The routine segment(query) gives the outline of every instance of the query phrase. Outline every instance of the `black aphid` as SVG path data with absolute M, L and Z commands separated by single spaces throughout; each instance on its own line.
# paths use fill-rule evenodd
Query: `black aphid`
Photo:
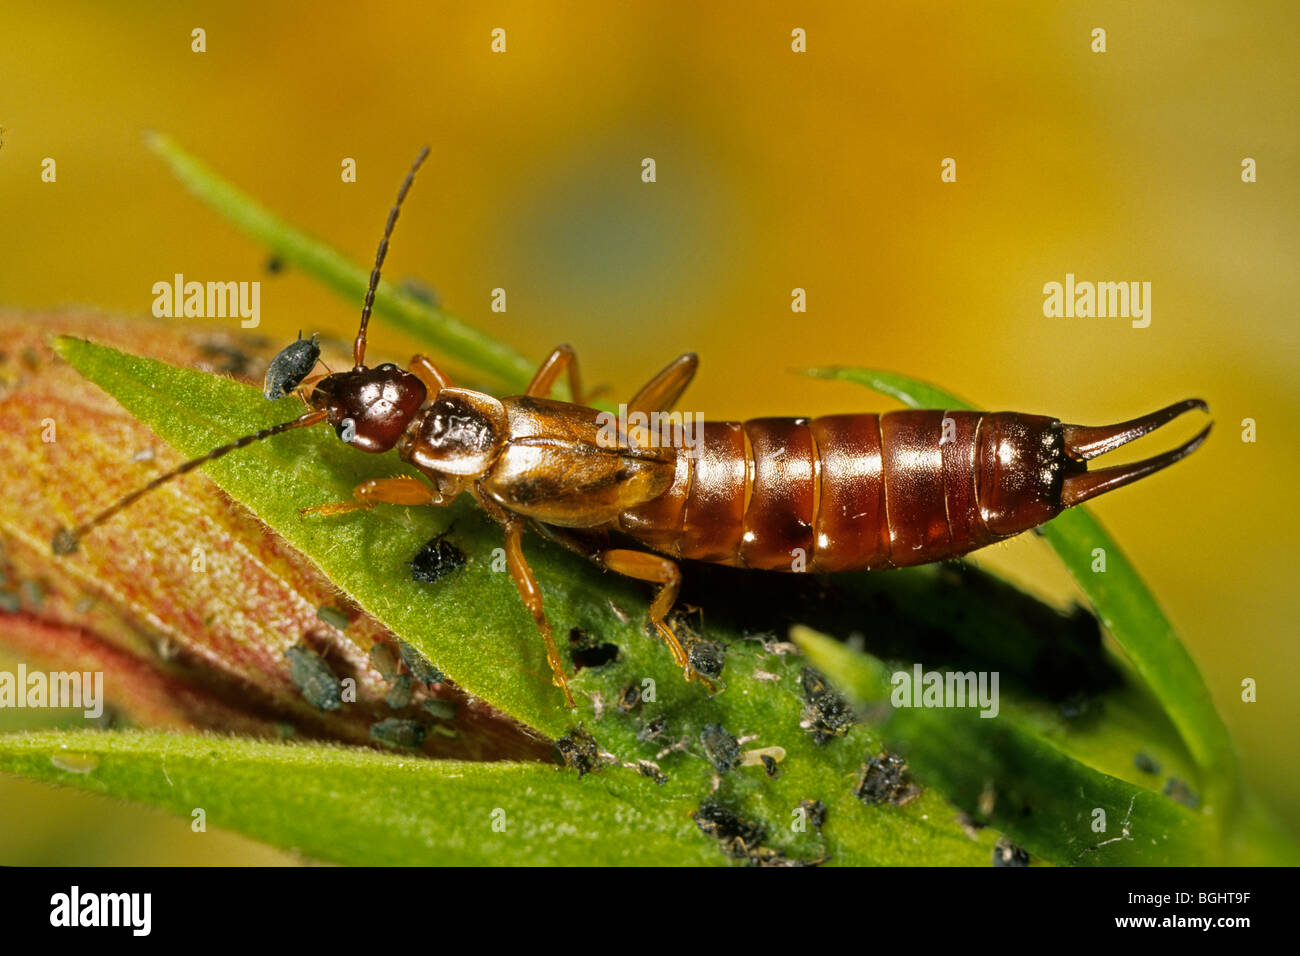
M 577 727 L 566 736 L 558 739 L 555 746 L 566 766 L 577 771 L 580 776 L 598 769 L 600 764 L 598 745 L 592 735 L 582 727 Z
M 1027 867 L 1029 863 L 1029 853 L 1002 837 L 994 847 L 992 862 L 993 867 Z
M 703 745 L 707 759 L 719 773 L 725 773 L 739 766 L 741 761 L 741 751 L 737 739 L 726 731 L 721 725 L 716 723 L 707 725 L 700 731 L 700 740 Z
M 453 545 L 440 535 L 427 542 L 408 563 L 411 570 L 411 576 L 415 581 L 431 584 L 435 583 L 448 574 L 464 566 L 467 559 L 465 553 Z
M 761 824 L 748 820 L 717 804 L 709 802 L 702 804 L 692 816 L 701 831 L 717 840 L 726 855 L 736 859 L 747 859 L 760 846 L 765 835 L 765 830 Z
M 721 675 L 725 662 L 725 647 L 719 642 L 711 640 L 697 638 L 688 640 L 686 648 L 690 665 L 695 671 L 708 678 L 717 678 Z
M 639 772 L 644 776 L 654 780 L 657 784 L 662 785 L 667 782 L 667 777 L 656 765 L 648 761 L 639 761 L 637 765 Z
M 642 702 L 640 688 L 634 683 L 629 683 L 619 692 L 616 705 L 617 710 L 621 713 L 630 713 L 638 708 Z
M 830 688 L 823 675 L 814 669 L 805 667 L 800 674 L 800 685 L 807 704 L 804 723 L 815 743 L 819 744 L 834 737 L 845 736 L 857 720 L 851 707 L 842 696 Z
M 854 790 L 855 795 L 865 803 L 873 805 L 887 802 L 902 806 L 919 794 L 920 790 L 907 779 L 907 762 L 899 755 L 887 751 L 864 762 Z
M 318 335 L 314 333 L 309 340 L 302 340 L 300 332 L 297 340 L 279 352 L 269 364 L 264 382 L 264 396 L 269 400 L 278 400 L 296 389 L 315 367 L 319 359 L 321 350 L 317 342 Z

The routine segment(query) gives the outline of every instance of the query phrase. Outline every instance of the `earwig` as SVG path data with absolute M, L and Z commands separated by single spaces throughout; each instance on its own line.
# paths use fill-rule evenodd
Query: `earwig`
M 825 572 L 896 568 L 955 558 L 1042 525 L 1065 509 L 1153 474 L 1197 450 L 1211 427 L 1170 451 L 1136 462 L 1089 472 L 1087 462 L 1162 427 L 1188 410 L 1209 408 L 1193 398 L 1121 424 L 1087 427 L 1018 412 L 916 411 L 704 423 L 690 446 L 653 444 L 620 424 L 611 442 L 607 414 L 584 405 L 576 353 L 565 344 L 552 351 L 522 395 L 502 398 L 458 387 L 425 356 L 416 355 L 405 370 L 393 364 L 365 367 L 367 327 L 387 248 L 401 205 L 429 148 L 423 148 L 403 182 L 379 244 L 354 345 L 354 368 L 327 374 L 298 392 L 310 410 L 289 422 L 237 439 L 156 478 L 75 529 L 55 532 L 54 552 L 69 554 L 83 536 L 149 491 L 213 459 L 283 432 L 328 422 L 340 438 L 364 453 L 396 452 L 425 476 L 369 480 L 355 487 L 353 500 L 305 508 L 303 514 L 336 515 L 385 503 L 410 506 L 447 504 L 464 492 L 504 529 L 507 569 L 542 638 L 554 683 L 574 706 L 540 591 L 521 547 L 525 526 L 585 556 L 599 567 L 658 586 L 648 616 L 688 681 L 698 676 L 667 618 L 679 592 L 681 559 L 756 569 Z M 633 396 L 627 407 L 629 417 L 671 410 L 696 373 L 697 357 L 689 352 L 668 365 Z M 560 375 L 567 375 L 572 403 L 548 398 Z M 281 386 L 300 377 L 298 367 L 274 377 Z M 647 551 L 611 542 L 615 534 Z

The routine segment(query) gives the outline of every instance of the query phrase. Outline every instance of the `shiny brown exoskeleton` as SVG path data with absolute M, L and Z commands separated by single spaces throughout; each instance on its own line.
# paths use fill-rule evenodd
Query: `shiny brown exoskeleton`
M 307 508 L 304 513 L 337 514 L 380 504 L 442 505 L 467 492 L 503 527 L 509 572 L 546 645 L 554 683 L 574 705 L 535 578 L 522 552 L 525 525 L 586 556 L 603 568 L 659 585 L 648 616 L 689 680 L 694 675 L 686 654 L 666 620 L 680 586 L 679 558 L 757 569 L 826 572 L 902 567 L 953 558 L 1041 525 L 1062 510 L 1162 469 L 1197 449 L 1210 427 L 1179 447 L 1143 461 L 1089 472 L 1085 463 L 1206 404 L 1193 398 L 1117 426 L 1086 427 L 1014 412 L 918 411 L 704 423 L 696 430 L 647 428 L 639 417 L 668 412 L 689 384 L 698 365 L 692 353 L 677 358 L 634 395 L 620 419 L 583 405 L 578 363 L 572 348 L 560 345 L 542 365 L 523 395 L 501 398 L 455 386 L 429 359 L 416 355 L 408 368 L 364 365 L 367 326 L 380 271 L 398 211 L 427 148 L 405 178 L 380 244 L 354 347 L 354 369 L 325 375 L 299 392 L 311 410 L 296 420 L 240 439 L 161 476 L 73 531 L 55 535 L 54 550 L 67 554 L 83 534 L 159 484 L 217 457 L 283 431 L 328 422 L 343 441 L 370 454 L 395 450 L 428 480 L 405 476 L 368 481 L 356 487 L 353 500 Z M 547 397 L 561 375 L 567 373 L 572 403 Z M 614 533 L 652 550 L 614 545 Z

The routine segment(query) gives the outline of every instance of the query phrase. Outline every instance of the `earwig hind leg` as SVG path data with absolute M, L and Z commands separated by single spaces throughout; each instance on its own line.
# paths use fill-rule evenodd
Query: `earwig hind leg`
M 570 345 L 564 344 L 556 347 L 539 368 L 525 391 L 526 396 L 544 398 L 548 396 L 560 376 L 567 370 L 569 383 L 570 401 L 575 404 L 582 404 L 585 397 L 582 392 L 580 372 L 575 350 Z
M 695 353 L 685 353 L 669 364 L 641 388 L 628 404 L 628 413 L 639 412 L 667 411 L 675 404 L 693 379 L 698 366 L 698 359 Z
M 411 359 L 408 370 L 413 374 L 425 385 L 431 398 L 443 388 L 453 387 L 453 383 L 450 377 L 440 370 L 430 359 L 423 355 L 416 355 Z
M 569 708 L 576 706 L 568 686 L 567 676 L 544 611 L 541 592 L 523 553 L 522 544 L 522 534 L 526 521 L 514 516 L 507 516 L 504 522 L 507 565 L 513 581 L 525 606 L 531 614 L 535 624 L 545 643 L 548 664 L 552 669 L 552 683 L 562 690 Z
M 681 573 L 676 563 L 667 557 L 628 549 L 611 549 L 594 556 L 596 563 L 607 569 L 626 576 L 661 585 L 649 609 L 650 621 L 669 648 L 677 665 L 682 668 L 685 679 L 689 682 L 697 677 L 711 690 L 716 691 L 716 686 L 691 666 L 689 657 L 666 619 L 676 600 L 681 581 Z
M 400 476 L 386 479 L 371 479 L 354 487 L 353 500 L 325 504 L 299 510 L 301 515 L 315 514 L 326 516 L 342 514 L 358 510 L 367 510 L 380 503 L 414 506 L 435 505 L 444 503 L 442 495 L 435 489 L 415 478 L 408 476 Z

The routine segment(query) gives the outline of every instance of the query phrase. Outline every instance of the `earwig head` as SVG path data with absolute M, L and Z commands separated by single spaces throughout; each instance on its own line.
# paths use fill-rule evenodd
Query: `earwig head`
M 387 362 L 372 369 L 363 368 L 329 374 L 317 384 L 308 400 L 312 408 L 328 412 L 328 420 L 342 440 L 362 451 L 373 453 L 386 452 L 394 447 L 427 397 L 427 389 L 418 377 Z
M 466 478 L 483 474 L 491 467 L 508 433 L 506 411 L 501 402 L 488 395 L 466 389 L 442 388 L 423 416 L 418 432 L 412 435 L 409 451 L 410 460 L 420 468 L 457 478 Z
M 329 374 L 316 385 L 308 402 L 313 410 L 295 420 L 250 434 L 188 461 L 130 493 L 88 521 L 72 529 L 59 528 L 54 534 L 51 545 L 54 554 L 67 555 L 76 550 L 81 537 L 149 492 L 211 460 L 283 432 L 312 426 L 327 419 L 346 442 L 366 452 L 384 452 L 394 447 L 428 395 L 421 379 L 388 363 L 372 369 L 365 367 L 366 332 L 388 246 L 404 199 L 412 185 L 415 174 L 429 153 L 429 147 L 422 148 L 400 187 L 378 247 L 363 306 L 360 323 L 353 350 L 355 366 L 351 371 Z M 280 352 L 270 364 L 264 384 L 264 396 L 275 401 L 296 388 L 314 368 L 320 352 L 315 335 L 305 342 L 300 339 Z

